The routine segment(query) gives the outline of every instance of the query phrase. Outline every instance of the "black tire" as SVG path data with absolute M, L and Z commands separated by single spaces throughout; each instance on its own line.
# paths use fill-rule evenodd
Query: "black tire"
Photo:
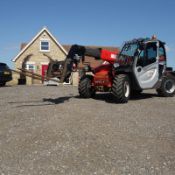
M 162 80 L 162 82 L 160 88 L 158 89 L 157 90 L 158 95 L 162 97 L 173 97 L 175 94 L 175 79 L 171 77 L 164 77 Z
M 1 82 L 0 85 L 2 87 L 4 87 L 6 84 L 6 82 Z
M 79 83 L 79 87 L 78 88 L 80 96 L 80 97 L 85 98 L 89 98 L 94 97 L 95 93 L 95 90 L 92 86 L 92 81 L 93 77 L 91 76 L 86 75 L 82 77 Z
M 122 103 L 127 103 L 130 97 L 130 84 L 129 77 L 127 75 L 123 74 L 118 74 L 120 75 L 116 75 L 114 78 L 112 88 L 112 92 L 117 102 Z

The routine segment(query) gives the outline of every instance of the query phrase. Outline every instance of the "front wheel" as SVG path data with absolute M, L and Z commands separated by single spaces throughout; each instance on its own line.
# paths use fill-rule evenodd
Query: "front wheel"
M 93 86 L 92 88 L 92 81 L 93 77 L 91 76 L 86 75 L 82 77 L 79 83 L 79 88 L 78 86 L 80 97 L 85 98 L 90 98 L 94 96 L 95 94 L 95 90 Z
M 171 77 L 164 77 L 162 80 L 162 82 L 160 88 L 158 89 L 157 90 L 158 95 L 164 97 L 173 97 L 175 94 L 175 79 Z
M 123 74 L 118 74 L 120 75 L 116 75 L 114 78 L 112 88 L 112 92 L 117 102 L 122 103 L 127 103 L 130 97 L 131 88 L 130 85 L 129 77 L 127 75 Z

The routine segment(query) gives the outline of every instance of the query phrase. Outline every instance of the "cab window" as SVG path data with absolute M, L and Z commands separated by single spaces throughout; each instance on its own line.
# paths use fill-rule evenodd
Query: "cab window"
M 157 54 L 157 48 L 156 43 L 148 43 L 145 50 L 144 47 L 140 52 L 140 54 L 137 62 L 137 66 L 141 66 L 144 67 L 155 62 L 156 62 Z
M 160 44 L 159 51 L 159 61 L 165 61 L 166 60 L 165 49 L 163 45 L 164 44 Z
M 143 50 L 141 50 L 137 61 L 137 66 L 141 66 L 144 67 L 145 61 L 145 51 Z
M 159 49 L 159 56 L 166 56 L 164 54 L 164 50 L 161 46 Z
M 146 65 L 148 65 L 156 62 L 157 52 L 157 47 L 156 43 L 148 43 L 146 49 Z

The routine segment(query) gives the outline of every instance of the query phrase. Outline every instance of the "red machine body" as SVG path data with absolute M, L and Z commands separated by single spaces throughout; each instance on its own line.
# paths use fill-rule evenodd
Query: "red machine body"
M 75 62 L 81 59 L 84 61 L 85 56 L 93 57 L 96 59 L 100 59 L 104 61 L 104 63 L 94 69 L 89 64 L 84 67 L 81 71 L 79 84 L 78 89 L 80 97 L 87 98 L 91 98 L 95 96 L 96 92 L 105 92 L 112 93 L 116 102 L 127 103 L 131 95 L 140 94 L 143 90 L 148 89 L 156 89 L 158 94 L 159 95 L 165 97 L 173 97 L 175 94 L 175 81 L 173 69 L 166 67 L 166 52 L 165 48 L 164 43 L 159 40 L 152 39 L 146 38 L 147 39 L 140 38 L 142 39 L 135 39 L 131 41 L 125 43 L 120 53 L 116 52 L 112 52 L 109 50 L 104 50 L 100 48 L 96 49 L 80 46 L 74 46 L 75 48 L 69 52 L 70 58 Z M 157 56 L 162 56 L 158 62 Z
M 107 50 L 101 50 L 101 59 L 104 61 L 106 61 L 112 64 L 116 61 L 117 56 L 119 52 L 114 52 Z
M 112 71 L 113 64 L 116 62 L 117 56 L 119 52 L 114 52 L 106 50 L 101 50 L 101 59 L 104 61 L 103 64 L 97 67 L 93 70 L 94 76 L 92 83 L 93 86 L 96 87 L 102 86 L 108 88 L 112 87 L 113 74 Z
M 112 64 L 108 63 L 109 64 L 105 64 L 101 65 L 94 69 L 94 77 L 93 82 L 92 82 L 94 86 L 103 86 L 108 87 L 108 88 L 112 86 L 112 74 L 111 72 L 112 68 Z

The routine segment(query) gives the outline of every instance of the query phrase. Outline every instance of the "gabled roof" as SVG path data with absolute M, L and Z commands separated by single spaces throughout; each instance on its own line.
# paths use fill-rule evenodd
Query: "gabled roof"
M 20 57 L 22 53 L 23 54 L 32 44 L 43 32 L 47 32 L 49 35 L 54 41 L 63 52 L 67 55 L 67 52 L 64 48 L 56 39 L 49 31 L 45 26 L 30 42 L 22 49 L 16 57 L 11 60 L 14 62 L 19 58 L 19 55 Z

